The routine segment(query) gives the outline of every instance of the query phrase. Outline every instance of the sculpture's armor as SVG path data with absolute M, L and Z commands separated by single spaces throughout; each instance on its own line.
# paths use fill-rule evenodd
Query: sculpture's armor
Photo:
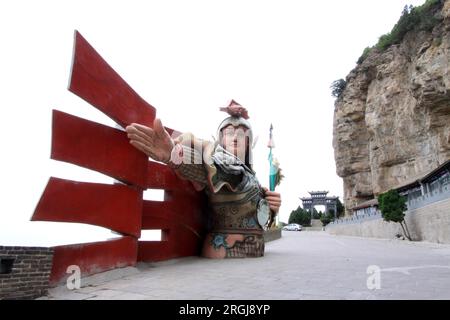
M 206 238 L 203 250 L 203 255 L 209 257 L 225 258 L 242 257 L 259 257 L 264 255 L 264 247 L 263 228 L 258 220 L 258 210 L 262 207 L 267 206 L 263 209 L 269 210 L 264 197 L 264 192 L 259 183 L 253 170 L 239 159 L 225 150 L 217 143 L 212 143 L 199 140 L 190 134 L 185 134 L 175 140 L 176 146 L 172 152 L 171 162 L 169 164 L 181 177 L 191 180 L 198 189 L 204 188 L 209 200 L 209 223 L 208 228 L 209 232 Z
M 244 190 L 236 192 L 232 192 L 224 188 L 216 193 L 207 192 L 209 198 L 210 212 L 209 218 L 210 220 L 211 240 L 214 247 L 223 246 L 226 250 L 226 257 L 258 257 L 264 255 L 264 246 L 263 229 L 259 224 L 257 218 L 257 210 L 259 202 L 263 199 L 263 194 L 259 185 L 254 176 L 249 176 L 247 186 Z M 233 234 L 243 235 L 243 239 L 235 242 L 232 245 L 227 242 L 227 237 Z

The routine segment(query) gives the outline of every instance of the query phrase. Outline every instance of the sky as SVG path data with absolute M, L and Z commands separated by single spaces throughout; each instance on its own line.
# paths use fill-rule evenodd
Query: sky
M 302 204 L 298 197 L 308 196 L 308 191 L 327 190 L 330 194 L 343 198 L 343 181 L 336 174 L 332 137 L 334 102 L 329 86 L 333 81 L 345 77 L 354 67 L 364 48 L 375 44 L 381 35 L 392 30 L 405 4 L 420 5 L 425 0 L 346 0 L 298 1 L 282 0 L 174 1 L 82 1 L 0 1 L 0 100 L 3 117 L 1 166 L 3 182 L 0 186 L 0 245 L 37 245 L 47 246 L 105 240 L 115 236 L 109 230 L 88 225 L 29 221 L 50 176 L 86 182 L 112 183 L 112 179 L 99 173 L 50 159 L 51 127 L 51 110 L 56 109 L 100 123 L 114 127 L 115 123 L 102 113 L 67 90 L 72 56 L 74 30 L 78 30 L 114 69 L 148 102 L 157 108 L 157 116 L 162 119 L 163 124 L 183 132 L 191 132 L 202 139 L 210 139 L 226 114 L 218 111 L 233 99 L 248 109 L 255 136 L 259 139 L 254 149 L 254 168 L 262 185 L 268 186 L 268 133 L 271 122 L 276 147 L 273 151 L 286 177 L 276 191 L 281 193 L 283 202 L 279 220 L 287 222 L 290 212 Z M 161 199 L 162 191 L 146 192 L 145 199 Z M 149 232 L 144 239 L 154 239 L 159 233 Z

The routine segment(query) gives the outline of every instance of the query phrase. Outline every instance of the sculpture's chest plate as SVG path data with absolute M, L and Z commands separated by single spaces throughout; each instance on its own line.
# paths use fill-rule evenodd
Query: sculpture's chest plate
M 247 192 L 230 192 L 223 190 L 209 196 L 209 200 L 211 211 L 210 219 L 212 230 L 219 231 L 231 231 L 240 232 L 262 230 L 262 228 L 258 220 L 258 215 L 257 213 L 259 206 L 261 209 L 261 201 L 264 201 L 261 191 L 258 185 L 254 185 Z M 265 218 L 260 218 L 260 222 Z

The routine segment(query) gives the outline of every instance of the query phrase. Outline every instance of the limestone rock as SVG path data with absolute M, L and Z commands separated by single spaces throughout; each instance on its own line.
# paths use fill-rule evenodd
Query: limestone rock
M 346 88 L 335 104 L 333 140 L 337 173 L 344 181 L 344 197 L 346 209 L 350 208 L 383 192 L 407 182 L 433 169 L 450 158 L 450 0 L 446 0 L 441 11 L 436 14 L 441 22 L 430 32 L 408 32 L 400 44 L 393 45 L 383 52 L 373 49 L 367 58 L 348 75 Z

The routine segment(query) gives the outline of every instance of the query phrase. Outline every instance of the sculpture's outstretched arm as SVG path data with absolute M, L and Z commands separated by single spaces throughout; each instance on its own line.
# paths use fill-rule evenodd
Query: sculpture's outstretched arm
M 143 125 L 134 123 L 126 127 L 126 131 L 130 140 L 130 143 L 135 147 L 146 154 L 154 160 L 166 163 L 170 161 L 171 152 L 175 144 L 169 133 L 164 128 L 160 119 L 155 118 L 153 125 L 153 129 Z
M 203 152 L 206 142 L 199 139 L 190 133 L 184 133 L 175 139 L 175 146 L 172 150 L 170 160 L 168 164 L 176 173 L 180 177 L 187 180 L 190 180 L 193 184 L 196 190 L 202 190 L 207 184 L 207 174 L 203 157 Z
M 162 162 L 169 165 L 176 173 L 181 178 L 191 181 L 197 190 L 202 190 L 207 183 L 207 176 L 203 158 L 203 149 L 205 144 L 202 140 L 195 138 L 192 134 L 188 133 L 183 134 L 176 139 L 172 139 L 169 134 L 164 128 L 160 119 L 154 119 L 153 129 L 143 125 L 134 123 L 126 127 L 126 131 L 131 144 L 138 149 L 154 160 Z

